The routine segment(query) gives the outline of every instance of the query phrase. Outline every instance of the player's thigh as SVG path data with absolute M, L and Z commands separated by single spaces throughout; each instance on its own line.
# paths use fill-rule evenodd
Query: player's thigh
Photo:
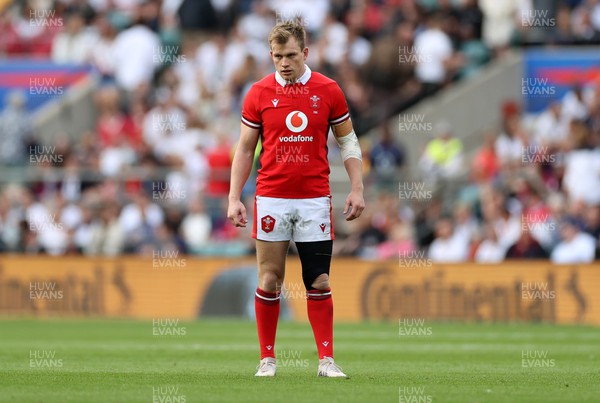
M 299 199 L 295 201 L 295 208 L 294 213 L 298 218 L 294 224 L 293 240 L 296 242 L 314 242 L 332 240 L 334 239 L 334 232 L 333 228 L 331 199 L 329 196 L 306 199 Z
M 265 277 L 274 278 L 282 282 L 285 274 L 285 264 L 290 241 L 277 241 L 273 242 L 260 240 L 256 239 L 256 244 L 258 268 L 259 281 Z

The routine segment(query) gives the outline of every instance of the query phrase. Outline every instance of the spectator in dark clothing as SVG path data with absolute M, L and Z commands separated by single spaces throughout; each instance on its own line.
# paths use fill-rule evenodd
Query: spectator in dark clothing
M 597 239 L 600 237 L 600 205 L 595 206 L 589 206 L 584 209 L 585 224 L 584 231 L 591 235 Z
M 548 259 L 548 254 L 541 246 L 531 235 L 530 231 L 523 231 L 518 241 L 509 248 L 504 259 Z
M 388 125 L 384 125 L 380 142 L 375 145 L 372 149 L 369 156 L 373 175 L 374 182 L 382 189 L 389 190 L 395 192 L 398 186 L 399 169 L 405 164 L 405 151 L 403 146 L 394 140 Z

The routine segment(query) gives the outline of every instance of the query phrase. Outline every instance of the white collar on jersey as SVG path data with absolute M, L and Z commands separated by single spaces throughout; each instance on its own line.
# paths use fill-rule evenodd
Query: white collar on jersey
M 310 68 L 306 65 L 305 66 L 305 70 L 301 77 L 299 77 L 295 82 L 299 82 L 304 85 L 307 83 L 311 76 L 312 72 Z M 290 84 L 281 76 L 279 72 L 276 72 L 275 75 L 276 81 L 283 87 Z

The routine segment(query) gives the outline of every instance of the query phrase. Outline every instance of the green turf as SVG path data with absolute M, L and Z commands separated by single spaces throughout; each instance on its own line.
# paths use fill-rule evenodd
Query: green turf
M 336 324 L 336 360 L 351 380 L 316 378 L 316 353 L 311 331 L 307 324 L 280 323 L 277 344 L 280 360 L 277 376 L 271 379 L 254 378 L 257 355 L 255 328 L 253 322 L 231 321 L 203 321 L 177 324 L 180 335 L 154 336 L 152 322 L 89 320 L 0 320 L 0 402 L 322 402 L 600 402 L 600 328 L 536 325 L 475 325 L 425 323 L 418 332 L 431 335 L 399 335 L 399 323 L 350 325 Z M 540 361 L 530 362 L 533 367 L 523 367 L 522 356 L 524 351 L 547 356 Z M 32 352 L 54 355 L 53 361 L 29 360 Z

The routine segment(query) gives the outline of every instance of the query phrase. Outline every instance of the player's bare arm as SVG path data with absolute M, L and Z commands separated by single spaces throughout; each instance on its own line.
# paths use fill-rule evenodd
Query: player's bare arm
M 240 135 L 240 139 L 234 154 L 232 165 L 231 176 L 228 211 L 227 216 L 236 227 L 246 227 L 247 221 L 246 209 L 241 200 L 241 195 L 243 187 L 249 177 L 252 167 L 255 151 L 259 136 L 259 130 L 241 124 Z
M 363 193 L 364 189 L 362 175 L 362 157 L 360 148 L 350 118 L 342 123 L 331 128 L 341 149 L 345 168 L 348 174 L 351 184 L 351 191 L 346 199 L 343 214 L 348 214 L 345 220 L 350 221 L 356 219 L 361 215 L 365 207 L 365 203 Z

